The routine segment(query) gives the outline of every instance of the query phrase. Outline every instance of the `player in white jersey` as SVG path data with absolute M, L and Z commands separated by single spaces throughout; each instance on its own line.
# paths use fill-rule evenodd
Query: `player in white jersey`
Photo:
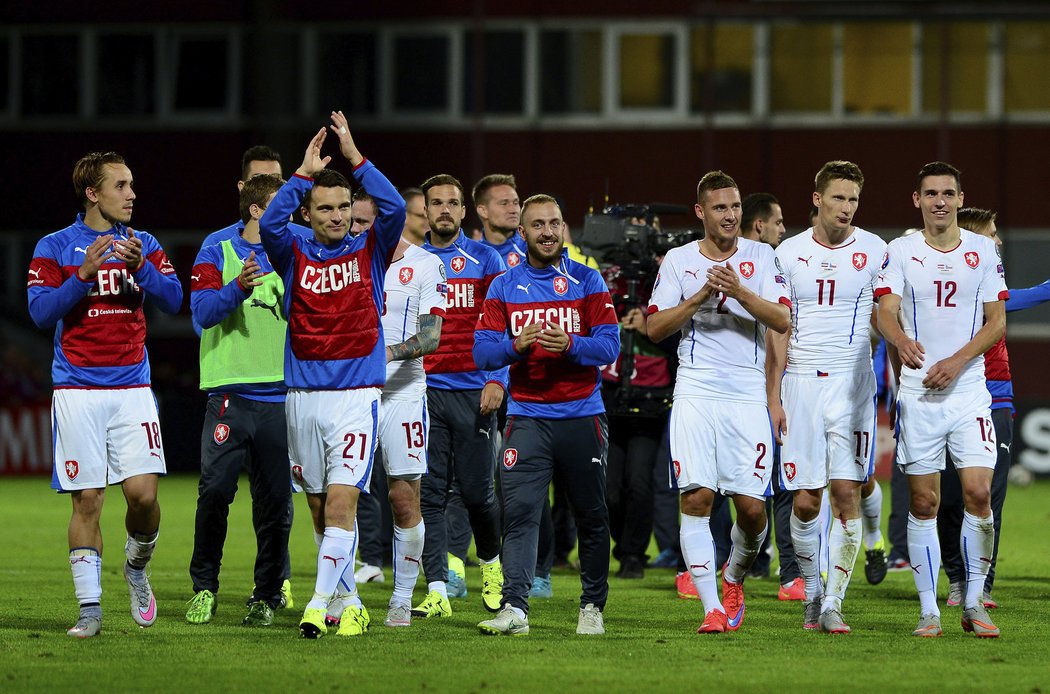
M 647 332 L 655 343 L 681 331 L 678 369 L 670 425 L 670 449 L 681 500 L 681 546 L 691 576 L 702 601 L 706 615 L 698 633 L 715 633 L 739 629 L 744 613 L 743 580 L 761 546 L 767 527 L 764 499 L 771 494 L 773 439 L 767 410 L 764 371 L 767 327 L 782 333 L 788 328 L 790 311 L 785 281 L 779 272 L 773 250 L 768 245 L 739 238 L 741 207 L 739 190 L 734 180 L 719 170 L 707 173 L 698 184 L 695 212 L 704 225 L 705 239 L 673 249 L 665 255 L 648 309 Z M 732 497 L 738 518 L 732 529 L 732 549 L 723 573 L 721 602 L 715 585 L 714 546 L 710 528 L 711 507 L 716 490 Z
M 877 236 L 852 225 L 864 179 L 859 167 L 848 161 L 830 161 L 817 172 L 812 202 L 819 212 L 812 228 L 782 243 L 776 253 L 791 291 L 792 323 L 788 334 L 771 336 L 767 387 L 774 432 L 782 443 L 781 470 L 783 487 L 794 492 L 791 532 L 799 566 L 805 581 L 804 628 L 832 633 L 848 633 L 850 629 L 841 616 L 841 605 L 861 543 L 860 487 L 873 471 L 875 435 L 875 378 L 872 367 L 870 335 L 874 286 L 887 245 Z M 830 528 L 828 590 L 824 596 L 818 559 L 823 549 L 819 517 L 823 490 L 831 481 L 830 505 L 836 520 Z
M 380 412 L 379 440 L 387 475 L 388 496 L 393 516 L 393 553 L 394 587 L 385 624 L 389 627 L 410 626 L 412 592 L 418 576 L 426 529 L 420 511 L 420 479 L 427 469 L 426 455 L 429 426 L 423 357 L 437 349 L 446 300 L 447 289 L 444 265 L 438 258 L 410 241 L 405 233 L 396 249 L 384 280 L 384 311 L 381 318 L 387 355 L 386 379 Z M 338 623 L 345 607 L 360 604 L 352 565 L 348 564 L 328 610 L 328 624 Z M 353 225 L 359 234 L 369 229 L 378 213 L 370 195 L 360 189 L 355 195 L 352 211 Z
M 891 241 L 875 293 L 879 300 L 879 327 L 888 342 L 897 348 L 902 365 L 897 405 L 899 433 L 896 463 L 908 474 L 910 501 L 908 524 L 909 558 L 922 608 L 915 636 L 938 636 L 941 632 L 936 586 L 941 554 L 935 521 L 939 504 L 940 471 L 944 469 L 946 446 L 958 469 L 965 508 L 960 542 L 967 571 L 962 627 L 981 637 L 999 636 L 980 599 L 993 551 L 994 533 L 989 489 L 996 460 L 996 440 L 991 422 L 990 397 L 985 385 L 983 354 L 1004 335 L 1007 291 L 998 251 L 992 240 L 958 227 L 957 213 L 963 202 L 959 170 L 940 161 L 922 167 L 912 201 L 923 213 L 924 231 Z

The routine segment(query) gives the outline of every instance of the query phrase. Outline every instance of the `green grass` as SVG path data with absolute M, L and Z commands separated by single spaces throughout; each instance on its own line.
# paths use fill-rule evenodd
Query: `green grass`
M 929 640 L 910 637 L 919 611 L 911 575 L 896 572 L 877 588 L 866 584 L 859 566 L 844 607 L 854 633 L 838 638 L 801 630 L 801 604 L 776 601 L 776 580 L 747 583 L 747 616 L 739 633 L 699 637 L 700 603 L 676 599 L 672 570 L 648 570 L 643 581 L 612 580 L 603 639 L 575 636 L 579 579 L 568 572 L 554 575 L 555 599 L 533 601 L 529 637 L 511 639 L 478 636 L 475 624 L 487 616 L 480 603 L 480 573 L 468 567 L 469 600 L 454 602 L 452 619 L 415 623 L 409 630 L 382 627 L 390 584 L 368 584 L 361 590 L 375 626 L 366 636 L 348 640 L 330 637 L 314 642 L 297 639 L 297 622 L 313 584 L 315 553 L 304 499 L 299 497 L 292 546 L 295 611 L 279 611 L 275 628 L 251 631 L 239 625 L 251 585 L 254 548 L 246 486 L 231 512 L 218 613 L 212 624 L 197 626 L 184 622 L 185 603 L 192 595 L 187 569 L 191 548 L 196 479 L 179 475 L 161 482 L 162 531 L 151 575 L 161 614 L 152 629 L 139 629 L 130 619 L 126 586 L 121 575 L 124 505 L 119 489 L 110 489 L 103 521 L 106 546 L 103 580 L 104 631 L 100 637 L 79 642 L 63 634 L 77 616 L 65 545 L 69 500 L 50 491 L 44 479 L 4 479 L 0 484 L 0 523 L 5 529 L 0 589 L 0 691 L 291 691 L 516 691 L 717 691 L 725 686 L 746 691 L 885 690 L 1050 692 L 1050 481 L 1009 491 L 995 595 L 1002 607 L 992 613 L 1004 634 L 999 640 L 979 640 L 960 631 L 957 608 L 942 608 L 945 636 Z M 948 587 L 942 573 L 941 598 Z

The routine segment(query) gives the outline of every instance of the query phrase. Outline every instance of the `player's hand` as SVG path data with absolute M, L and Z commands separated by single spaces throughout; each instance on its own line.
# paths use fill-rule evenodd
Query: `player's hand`
M 566 351 L 569 347 L 571 341 L 569 336 L 557 323 L 544 323 L 544 327 L 540 332 L 537 338 L 537 341 L 543 349 L 553 353 L 561 353 Z
M 710 267 L 707 273 L 708 283 L 715 291 L 721 292 L 727 296 L 734 298 L 739 298 L 740 293 L 744 289 L 740 282 L 739 277 L 728 262 L 724 265 L 714 265 Z
M 964 367 L 966 362 L 963 358 L 953 355 L 937 362 L 931 367 L 923 381 L 923 386 L 933 390 L 943 390 L 949 386 L 958 376 Z
M 260 286 L 263 273 L 259 264 L 255 259 L 255 252 L 252 250 L 245 262 L 241 272 L 237 278 L 237 282 L 240 288 L 245 292 L 249 292 L 256 286 Z
M 640 333 L 644 335 L 646 332 L 646 323 L 644 315 L 640 308 L 631 308 L 621 321 L 621 327 L 625 330 L 632 330 Z
M 144 262 L 141 239 L 135 236 L 133 229 L 129 227 L 127 231 L 129 237 L 125 240 L 118 239 L 114 244 L 114 254 L 126 263 L 128 271 L 133 272 L 139 269 Z
M 692 305 L 695 310 L 699 310 L 699 307 L 711 297 L 715 294 L 715 289 L 709 281 L 697 292 L 687 300 Z
M 490 415 L 498 410 L 502 403 L 504 395 L 503 387 L 499 384 L 493 383 L 488 383 L 483 388 L 481 392 L 479 411 L 482 415 L 486 416 Z
M 79 278 L 85 281 L 90 281 L 96 278 L 99 268 L 108 260 L 116 255 L 116 251 L 111 249 L 112 233 L 97 237 L 87 248 L 83 262 L 77 272 Z
M 541 324 L 529 324 L 524 327 L 518 337 L 513 341 L 514 350 L 520 354 L 526 354 L 531 348 L 536 341 L 542 328 Z
M 924 359 L 925 351 L 922 345 L 917 341 L 909 339 L 904 339 L 897 346 L 897 350 L 902 364 L 913 369 L 921 369 Z
M 348 123 L 342 111 L 333 111 L 330 116 L 333 124 L 330 128 L 338 137 L 340 150 L 344 157 L 350 162 L 352 166 L 357 166 L 365 159 L 356 146 L 348 127 Z
M 770 402 L 768 406 L 770 419 L 776 443 L 782 445 L 782 436 L 788 434 L 786 412 L 780 402 Z
M 321 128 L 313 137 L 308 145 L 304 154 L 304 158 L 301 166 L 297 169 L 296 173 L 302 176 L 313 178 L 315 174 L 324 169 L 331 160 L 331 156 L 321 157 L 321 149 L 325 140 L 327 132 L 325 128 Z

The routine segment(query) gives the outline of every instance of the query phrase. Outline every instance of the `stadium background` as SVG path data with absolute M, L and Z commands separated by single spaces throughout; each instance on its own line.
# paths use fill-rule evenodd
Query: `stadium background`
M 51 338 L 31 325 L 25 303 L 25 275 L 33 247 L 40 236 L 68 225 L 78 209 L 69 184 L 72 165 L 85 151 L 113 149 L 124 154 L 137 180 L 134 225 L 157 234 L 185 284 L 202 237 L 235 219 L 239 159 L 249 145 L 268 142 L 283 154 L 286 175 L 295 169 L 307 138 L 334 109 L 344 109 L 363 149 L 398 186 L 415 185 L 438 170 L 454 174 L 467 185 L 493 171 L 514 172 L 523 195 L 545 190 L 565 200 L 567 222 L 580 230 L 584 214 L 609 202 L 691 204 L 700 174 L 717 167 L 735 176 L 744 194 L 763 190 L 781 198 L 789 235 L 805 228 L 813 173 L 829 158 L 858 162 L 867 177 L 856 223 L 889 238 L 921 221 L 910 200 L 916 170 L 929 160 L 945 159 L 963 170 L 966 204 L 998 210 L 1010 287 L 1028 287 L 1050 278 L 1049 179 L 1045 162 L 1050 143 L 1050 8 L 1042 2 L 779 2 L 755 0 L 615 2 L 539 0 L 509 4 L 482 0 L 322 5 L 279 0 L 148 3 L 8 4 L 0 11 L 0 156 L 7 179 L 0 233 L 3 298 L 0 304 L 0 474 L 50 473 L 49 380 Z M 196 470 L 204 397 L 197 390 L 197 341 L 190 327 L 188 300 L 177 318 L 151 312 L 148 342 L 171 470 Z M 1050 375 L 1044 365 L 1050 340 L 1050 307 L 1040 307 L 1009 317 L 1008 335 L 1018 408 L 1014 458 L 1037 473 L 1050 474 Z M 665 226 L 696 226 L 695 218 L 664 218 Z

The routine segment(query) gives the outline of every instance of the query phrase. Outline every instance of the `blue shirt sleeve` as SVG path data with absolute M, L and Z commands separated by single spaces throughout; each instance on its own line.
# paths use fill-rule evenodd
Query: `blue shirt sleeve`
M 1009 297 L 1005 303 L 1005 308 L 1007 312 L 1011 312 L 1031 308 L 1050 301 L 1050 279 L 1040 284 L 1030 288 L 1020 289 L 1009 289 Z
M 303 177 L 296 174 L 291 177 L 279 190 L 260 219 L 260 234 L 262 243 L 268 258 L 276 271 L 284 276 L 291 267 L 293 260 L 293 246 L 296 235 L 289 229 L 291 216 L 300 204 L 307 191 L 313 187 L 313 179 Z

